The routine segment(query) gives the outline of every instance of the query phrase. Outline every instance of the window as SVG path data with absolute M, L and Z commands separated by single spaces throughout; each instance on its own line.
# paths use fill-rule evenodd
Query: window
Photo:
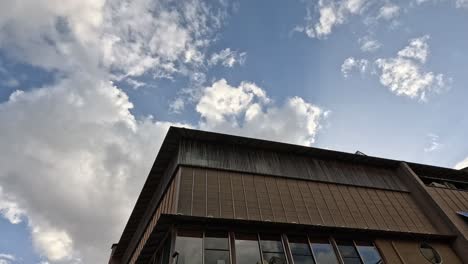
M 205 253 L 204 260 L 204 264 L 230 264 L 230 257 L 229 246 L 228 233 L 223 233 L 205 232 L 204 243 Z
M 420 246 L 420 250 L 422 255 L 430 262 L 435 264 L 439 264 L 443 261 L 437 251 L 428 244 L 426 243 L 422 243 Z
M 337 241 L 337 243 L 338 249 L 343 260 L 344 264 L 362 264 L 361 260 L 352 240 L 349 241 Z
M 338 260 L 332 246 L 329 242 L 328 239 L 313 239 L 315 240 L 311 240 L 311 244 L 312 250 L 316 260 L 317 264 L 338 264 Z
M 286 264 L 286 257 L 284 251 L 283 245 L 281 241 L 281 236 L 279 235 L 261 235 L 260 238 L 261 249 L 262 251 L 264 261 L 269 264 Z
M 307 237 L 292 236 L 288 236 L 290 251 L 291 249 L 292 256 L 294 263 L 295 264 L 315 264 L 310 247 L 308 241 Z
M 235 240 L 236 264 L 254 264 L 261 263 L 261 260 L 259 248 L 257 234 L 241 234 L 235 233 Z
M 356 241 L 356 246 L 359 253 L 364 264 L 378 264 L 383 263 L 382 259 L 377 249 L 374 245 L 373 243 L 364 241 Z
M 202 232 L 194 231 L 180 230 L 177 232 L 177 236 L 175 245 L 175 249 L 178 254 L 175 258 L 177 264 L 202 264 Z

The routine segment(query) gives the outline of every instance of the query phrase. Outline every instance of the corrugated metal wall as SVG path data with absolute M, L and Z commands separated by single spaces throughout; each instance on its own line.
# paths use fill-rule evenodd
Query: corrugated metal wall
M 163 197 L 161 202 L 157 208 L 156 212 L 153 215 L 149 224 L 146 229 L 142 238 L 139 242 L 138 245 L 129 262 L 130 264 L 134 264 L 136 261 L 151 234 L 155 227 L 159 218 L 160 218 L 161 214 L 172 214 L 176 213 L 176 199 L 177 181 L 173 179 L 165 193 Z
M 188 140 L 183 140 L 180 145 L 179 158 L 180 164 L 237 171 L 303 179 L 314 180 L 326 182 L 334 182 L 353 185 L 379 188 L 395 190 L 406 190 L 405 186 L 400 180 L 395 170 L 374 166 L 368 166 L 346 162 L 316 159 L 308 157 L 283 153 L 244 148 L 232 145 L 218 145 L 192 141 Z
M 468 239 L 468 225 L 465 219 L 464 219 L 455 212 L 461 211 L 468 212 L 468 191 L 455 190 L 433 187 L 425 187 L 437 203 L 461 232 L 464 236 L 464 237 Z
M 345 227 L 425 233 L 436 233 L 435 229 L 407 192 L 394 191 L 301 180 L 224 171 L 212 169 L 185 167 L 181 167 L 181 182 L 178 205 L 178 213 L 186 215 L 255 220 Z

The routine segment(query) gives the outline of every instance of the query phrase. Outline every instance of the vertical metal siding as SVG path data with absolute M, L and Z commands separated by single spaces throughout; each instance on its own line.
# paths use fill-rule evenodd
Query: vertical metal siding
M 343 185 L 305 180 L 231 172 L 212 169 L 186 167 L 182 166 L 181 173 L 178 213 L 188 215 L 278 222 L 308 224 L 342 227 L 424 233 L 437 233 L 434 227 L 414 201 L 409 193 L 355 186 Z
M 433 187 L 427 187 L 427 189 L 430 194 L 445 213 L 460 231 L 467 240 L 468 238 L 468 225 L 465 219 L 464 219 L 455 212 L 461 211 L 468 212 L 468 192 L 466 191 L 448 189 Z
M 398 190 L 406 190 L 405 186 L 400 180 L 394 169 L 371 166 L 367 166 L 334 160 L 322 160 L 304 156 L 253 149 L 232 145 L 217 145 L 213 143 L 198 142 L 187 140 L 183 140 L 180 145 L 179 156 L 180 154 L 180 164 L 229 170 L 233 171 L 255 173 L 266 175 L 340 183 L 361 186 Z
M 155 227 L 159 218 L 160 218 L 161 214 L 167 213 L 168 214 L 172 214 L 176 213 L 175 207 L 173 206 L 176 198 L 175 195 L 177 186 L 176 185 L 177 180 L 173 179 L 166 191 L 156 211 L 153 215 L 150 221 L 143 234 L 143 235 L 131 257 L 129 263 L 132 264 L 136 263 L 139 256 Z M 178 174 L 175 178 L 180 177 Z

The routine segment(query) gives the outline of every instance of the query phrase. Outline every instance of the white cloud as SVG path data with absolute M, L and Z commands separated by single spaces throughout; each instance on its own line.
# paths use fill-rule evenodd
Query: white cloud
M 429 36 L 425 34 L 425 36 L 418 38 L 417 38 L 410 40 L 409 45 L 403 49 L 398 52 L 398 56 L 401 57 L 410 58 L 418 60 L 422 63 L 425 63 L 428 55 L 429 53 L 429 46 L 427 42 L 429 40 Z
M 125 94 L 110 83 L 78 75 L 75 79 L 65 79 L 51 86 L 16 94 L 7 102 L 0 105 L 0 127 L 2 134 L 0 146 L 10 154 L 0 161 L 0 184 L 3 190 L 3 197 L 9 197 L 15 200 L 1 200 L 2 213 L 14 223 L 18 222 L 21 216 L 27 217 L 31 228 L 34 244 L 38 250 L 52 262 L 63 261 L 91 263 L 103 263 L 108 256 L 107 251 L 109 244 L 118 240 L 133 203 L 146 176 L 153 160 L 148 158 L 156 155 L 158 147 L 170 123 L 158 122 L 151 119 L 136 119 L 130 112 L 132 105 Z
M 320 0 L 317 7 L 315 2 L 307 8 L 306 26 L 296 26 L 293 31 L 304 32 L 311 38 L 325 38 L 332 32 L 333 28 L 341 24 L 345 23 L 349 16 L 361 14 L 366 6 L 367 0 L 343 0 L 339 1 L 331 0 Z M 314 19 L 312 14 L 318 11 L 318 20 Z
M 424 152 L 432 152 L 438 150 L 442 147 L 442 145 L 439 141 L 439 136 L 435 134 L 431 133 L 427 135 L 428 141 L 429 139 L 428 145 L 424 148 Z
M 387 3 L 379 9 L 379 13 L 377 17 L 377 18 L 381 18 L 386 20 L 390 20 L 398 16 L 400 11 L 400 7 L 392 3 Z
M 348 57 L 343 63 L 341 67 L 341 71 L 344 77 L 347 78 L 351 75 L 349 74 L 356 69 L 358 71 L 362 73 L 366 73 L 368 66 L 368 61 L 365 59 L 356 59 L 353 57 Z
M 374 39 L 369 36 L 365 36 L 367 37 L 360 38 L 358 42 L 359 42 L 361 51 L 366 52 L 373 52 L 379 49 L 382 45 L 380 42 Z
M 170 103 L 169 107 L 170 111 L 175 113 L 179 113 L 183 111 L 185 107 L 185 103 L 183 99 L 179 97 L 180 98 L 176 98 L 174 101 Z
M 53 0 L 21 0 L 3 2 L 0 7 L 0 48 L 8 49 L 9 53 L 19 60 L 48 69 L 101 72 L 100 66 L 111 69 L 115 78 L 123 78 L 127 76 L 138 76 L 150 71 L 155 77 L 168 77 L 173 73 L 188 74 L 190 68 L 196 68 L 204 57 L 204 50 L 212 39 L 211 34 L 221 25 L 224 13 L 215 11 L 206 3 L 196 0 L 186 1 L 172 4 L 167 1 L 138 0 L 134 1 L 124 0 L 105 1 L 101 0 L 68 1 L 64 3 Z
M 134 203 L 151 166 L 160 144 L 169 126 L 186 124 L 156 121 L 151 118 L 135 117 L 131 112 L 133 105 L 126 94 L 110 81 L 117 79 L 138 87 L 142 84 L 138 76 L 143 74 L 171 78 L 178 74 L 186 75 L 195 85 L 202 85 L 206 80 L 206 75 L 197 68 L 206 65 L 205 49 L 213 42 L 212 34 L 221 25 L 225 15 L 224 8 L 212 8 L 203 2 L 195 0 L 180 2 L 141 0 L 94 1 L 20 0 L 1 2 L 0 7 L 0 49 L 10 54 L 12 59 L 54 72 L 54 81 L 46 86 L 12 93 L 9 100 L 0 104 L 0 146 L 7 155 L 0 160 L 0 214 L 14 224 L 27 217 L 34 245 L 46 263 L 104 263 L 109 255 L 109 245 L 118 240 Z M 251 83 L 243 83 L 237 88 L 219 80 L 210 88 L 227 92 L 221 95 L 206 88 L 197 104 L 197 110 L 203 118 L 197 127 L 311 145 L 326 112 L 298 97 L 290 98 L 282 106 L 275 106 L 261 88 Z M 236 63 L 246 56 L 237 52 Z M 178 103 L 172 107 L 179 110 L 182 104 Z
M 201 114 L 202 120 L 199 125 L 200 128 L 205 129 L 231 133 L 248 136 L 264 138 L 298 144 L 309 145 L 313 143 L 317 132 L 320 128 L 320 121 L 326 117 L 327 112 L 320 108 L 309 103 L 298 97 L 289 98 L 283 105 L 279 106 L 275 105 L 267 95 L 264 90 L 253 83 L 242 82 L 238 87 L 231 86 L 223 78 L 205 89 L 201 98 L 196 107 L 197 112 Z
M 429 47 L 427 43 L 428 37 L 424 35 L 423 37 L 414 39 L 411 40 L 408 46 L 399 51 L 396 57 L 392 58 L 381 58 L 376 60 L 375 62 L 380 71 L 380 82 L 394 93 L 398 95 L 407 96 L 411 98 L 418 98 L 424 101 L 429 92 L 439 92 L 446 87 L 447 79 L 443 74 L 436 74 L 432 72 L 427 72 L 423 70 L 423 66 L 429 53 Z
M 468 0 L 456 0 L 456 7 L 459 8 L 468 8 Z
M 456 169 L 463 169 L 468 167 L 468 157 L 465 158 L 465 159 L 457 163 L 454 167 Z
M 15 263 L 17 259 L 16 258 L 14 255 L 4 253 L 0 253 L 0 264 L 11 264 Z
M 245 62 L 246 58 L 246 54 L 245 52 L 241 52 L 233 51 L 229 48 L 227 48 L 217 53 L 213 53 L 209 61 L 207 62 L 211 65 L 215 65 L 219 63 L 220 64 L 226 67 L 232 67 L 236 64 L 243 65 Z

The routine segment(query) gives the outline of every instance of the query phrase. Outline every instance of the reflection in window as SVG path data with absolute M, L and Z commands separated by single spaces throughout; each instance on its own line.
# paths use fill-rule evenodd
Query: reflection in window
M 177 260 L 177 264 L 202 264 L 202 251 L 203 253 L 202 244 L 202 232 L 182 230 L 177 231 L 177 236 L 175 245 L 175 249 L 178 253 Z
M 354 245 L 353 241 L 337 241 L 338 249 L 343 260 L 344 264 L 362 264 L 358 253 Z
M 278 235 L 261 235 L 260 237 L 261 243 L 260 241 L 264 261 L 269 264 L 286 264 L 286 257 L 284 253 L 283 245 L 281 241 L 281 237 Z
M 338 264 L 338 260 L 332 246 L 327 239 L 316 239 L 311 241 L 311 245 L 313 253 L 317 262 L 317 264 Z
M 256 264 L 261 263 L 260 257 L 260 253 L 259 248 L 257 236 L 256 234 L 241 234 L 235 233 L 235 241 L 236 263 L 239 264 Z
M 432 263 L 437 264 L 441 263 L 443 261 L 437 251 L 428 244 L 426 243 L 422 243 L 420 247 L 420 250 L 422 254 L 426 259 Z
M 370 242 L 360 241 L 356 241 L 356 243 L 357 249 L 361 257 L 364 264 L 378 264 L 383 263 L 382 259 L 376 247 Z
M 220 233 L 206 232 L 204 240 L 205 253 L 204 260 L 204 264 L 230 264 L 229 244 L 228 237 L 227 233 Z
M 295 264 L 315 264 L 310 248 L 308 242 L 307 237 L 288 236 L 290 251 L 291 249 L 292 256 L 294 263 Z

